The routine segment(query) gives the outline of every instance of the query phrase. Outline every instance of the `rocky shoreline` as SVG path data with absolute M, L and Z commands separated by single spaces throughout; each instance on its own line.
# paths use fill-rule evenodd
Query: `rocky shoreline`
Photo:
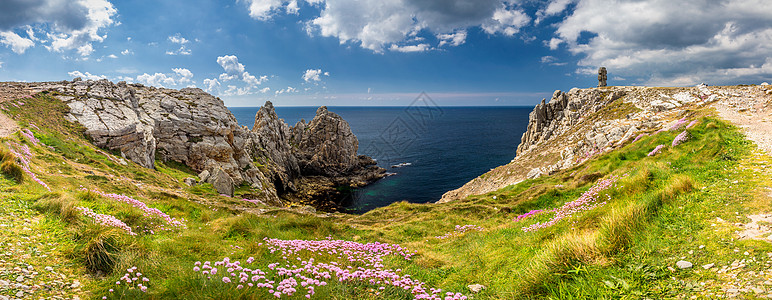
M 25 88 L 35 92 L 48 92 L 65 103 L 70 109 L 67 119 L 85 126 L 85 132 L 97 146 L 113 151 L 126 159 L 148 168 L 154 168 L 155 160 L 179 162 L 200 173 L 198 177 L 184 180 L 188 184 L 211 183 L 218 193 L 234 197 L 235 188 L 245 185 L 258 192 L 248 196 L 270 205 L 282 206 L 289 201 L 298 201 L 323 207 L 333 207 L 346 197 L 345 191 L 366 185 L 385 176 L 385 169 L 375 166 L 376 162 L 371 158 L 357 154 L 359 142 L 346 121 L 325 107 L 320 107 L 312 120 L 307 123 L 302 121 L 291 127 L 278 117 L 271 102 L 267 102 L 258 112 L 252 129 L 239 125 L 222 100 L 197 88 L 172 89 L 149 87 L 140 84 L 114 83 L 107 80 L 91 81 L 77 78 L 71 81 L 28 83 Z

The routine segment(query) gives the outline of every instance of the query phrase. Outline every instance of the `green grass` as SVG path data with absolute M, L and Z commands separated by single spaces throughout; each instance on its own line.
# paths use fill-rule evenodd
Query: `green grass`
M 646 155 L 658 144 L 669 144 L 679 132 L 662 132 L 553 175 L 525 181 L 494 192 L 446 204 L 414 204 L 400 202 L 359 215 L 314 216 L 289 210 L 271 209 L 258 215 L 236 209 L 243 201 L 218 196 L 209 184 L 187 187 L 180 181 L 196 173 L 178 163 L 156 162 L 156 170 L 148 170 L 131 163 L 124 166 L 89 143 L 79 127 L 64 121 L 62 104 L 46 95 L 29 100 L 31 111 L 10 111 L 23 124 L 37 124 L 36 137 L 54 149 L 33 146 L 35 170 L 46 170 L 37 175 L 55 190 L 51 194 L 28 180 L 21 182 L 2 179 L 1 192 L 10 197 L 24 197 L 26 202 L 73 242 L 62 255 L 85 273 L 100 274 L 86 286 L 94 297 L 215 299 L 228 298 L 267 298 L 268 293 L 236 289 L 217 280 L 209 281 L 192 271 L 194 261 L 256 258 L 255 265 L 263 267 L 282 258 L 259 245 L 263 238 L 294 239 L 338 239 L 372 242 L 398 243 L 418 253 L 411 261 L 387 258 L 384 264 L 445 291 L 470 293 L 466 285 L 479 284 L 487 286 L 474 299 L 570 299 L 669 298 L 696 295 L 718 288 L 718 284 L 698 284 L 718 280 L 715 273 L 695 272 L 700 265 L 712 262 L 725 264 L 744 257 L 745 250 L 759 255 L 772 249 L 767 243 L 734 240 L 732 223 L 745 221 L 736 212 L 747 214 L 768 208 L 768 204 L 752 192 L 762 179 L 743 166 L 750 159 L 753 148 L 733 126 L 706 115 L 690 132 L 692 138 L 680 146 L 666 148 L 654 158 Z M 516 222 L 512 218 L 535 209 L 551 209 L 578 198 L 598 180 L 618 176 L 616 187 L 601 192 L 601 199 L 611 199 L 601 207 L 575 215 L 551 227 L 525 233 L 521 228 L 552 217 L 549 212 Z M 410 299 L 410 293 L 389 287 L 376 296 L 377 285 L 331 281 L 328 286 L 317 288 L 316 299 Z M 186 219 L 187 229 L 147 232 L 162 220 L 145 216 L 133 207 L 80 188 L 124 194 L 174 217 Z M 75 206 L 89 207 L 96 212 L 116 216 L 140 234 L 132 237 L 117 229 L 99 226 L 74 210 Z M 133 265 L 150 279 L 147 293 L 114 284 Z M 455 225 L 475 224 L 486 229 L 442 239 L 435 238 L 453 231 Z M 669 270 L 682 256 L 696 265 L 694 270 Z M 250 186 L 240 186 L 238 193 L 250 193 Z M 611 113 L 623 115 L 629 112 L 621 107 Z M 711 227 L 717 217 L 728 221 Z M 336 257 L 330 255 L 319 260 L 334 261 Z

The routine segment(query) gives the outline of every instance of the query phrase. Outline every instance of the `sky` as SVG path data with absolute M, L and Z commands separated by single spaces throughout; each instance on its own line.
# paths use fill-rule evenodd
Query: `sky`
M 689 86 L 704 83 L 711 85 L 756 84 L 772 79 L 772 0 L 617 0 L 520 0 L 183 0 L 4 0 L 0 2 L 0 81 L 57 81 L 75 78 L 121 81 L 168 88 L 198 87 L 221 98 L 227 106 L 260 106 L 268 99 L 278 106 L 328 105 L 333 106 L 407 106 L 423 91 L 440 106 L 534 105 L 554 91 L 597 86 L 597 67 L 606 66 L 610 85 Z

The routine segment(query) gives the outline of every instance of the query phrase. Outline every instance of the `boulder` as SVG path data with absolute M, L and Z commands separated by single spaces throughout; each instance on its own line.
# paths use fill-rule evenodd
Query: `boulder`
M 216 168 L 211 172 L 211 176 L 207 177 L 207 182 L 212 184 L 215 189 L 218 193 L 232 197 L 234 194 L 234 183 L 230 176 L 221 168 Z

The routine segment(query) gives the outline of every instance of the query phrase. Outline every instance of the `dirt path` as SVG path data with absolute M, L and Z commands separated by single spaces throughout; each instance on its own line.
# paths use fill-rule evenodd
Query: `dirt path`
M 772 86 L 755 86 L 747 87 L 730 91 L 727 98 L 717 101 L 713 106 L 717 111 L 720 117 L 742 128 L 748 139 L 756 143 L 759 148 L 772 155 Z
M 31 91 L 26 83 L 6 82 L 0 82 L 0 103 L 13 100 L 19 99 L 25 96 L 33 95 Z M 0 137 L 5 137 L 16 132 L 19 128 L 15 121 L 14 121 L 0 111 Z
M 4 113 L 0 112 L 0 137 L 6 137 L 16 132 L 19 128 L 16 122 L 11 119 L 7 116 Z

